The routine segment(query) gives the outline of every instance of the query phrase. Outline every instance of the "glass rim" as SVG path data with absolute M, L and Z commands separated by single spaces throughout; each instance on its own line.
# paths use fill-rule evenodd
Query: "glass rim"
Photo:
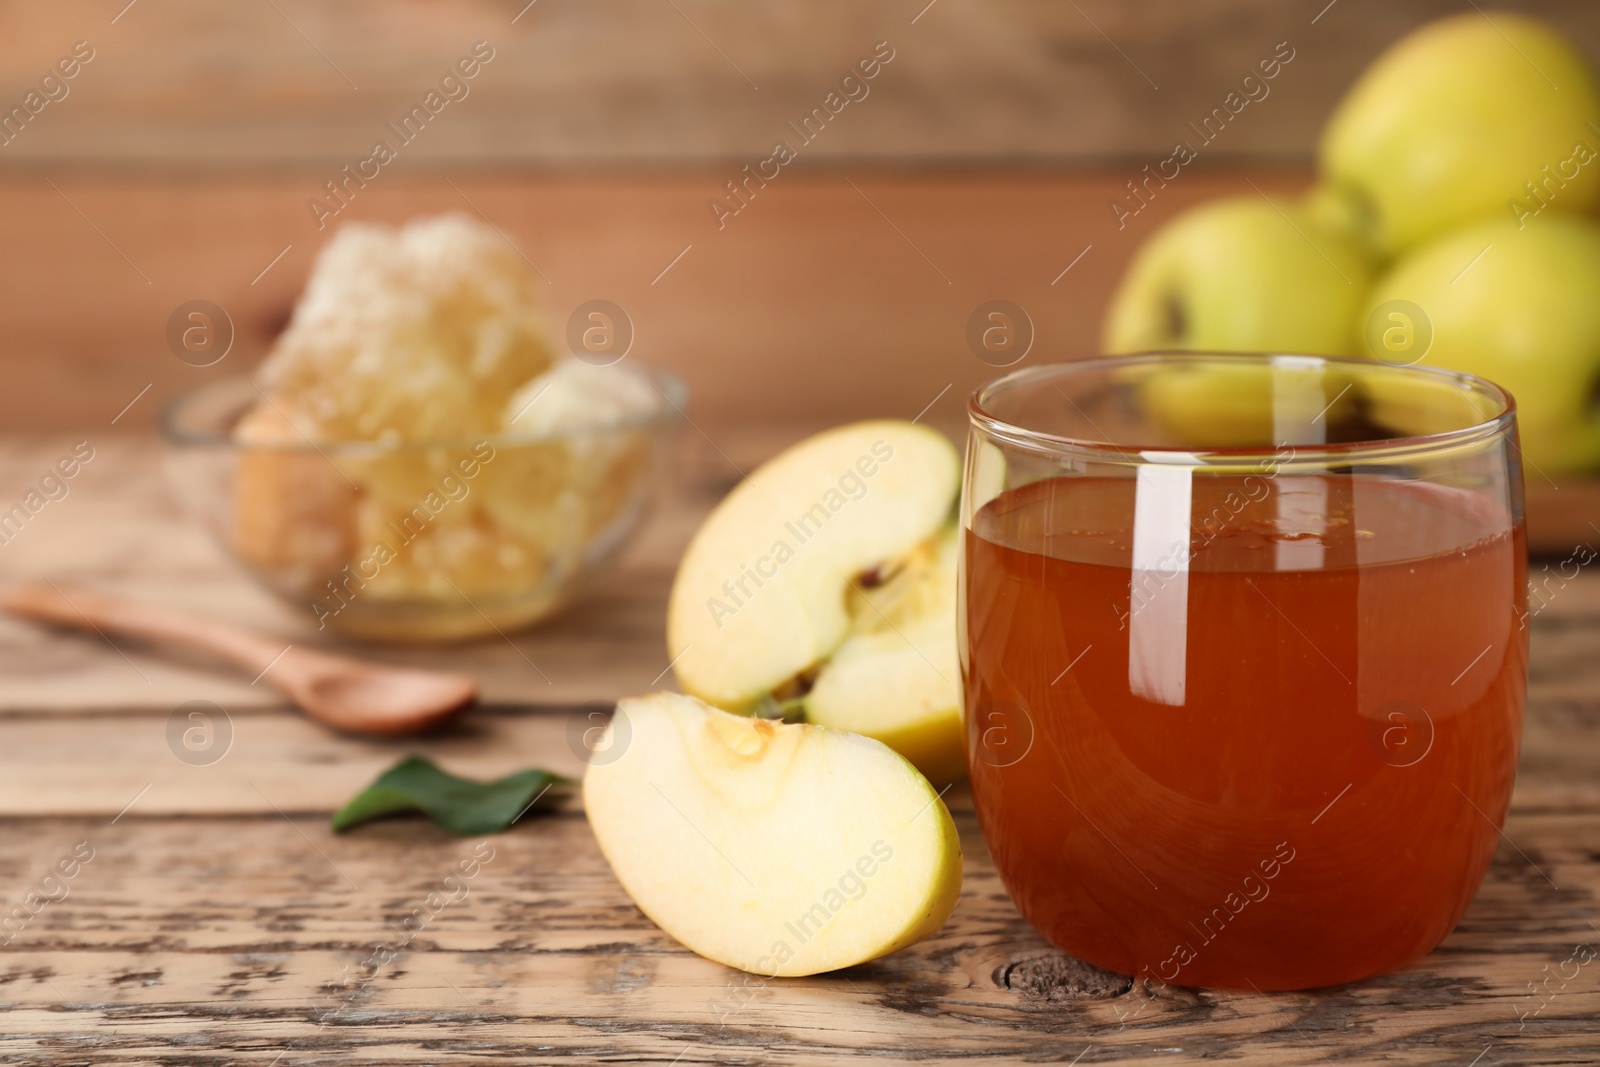
M 1291 448 L 1295 464 L 1345 458 L 1416 454 L 1466 444 L 1507 432 L 1516 419 L 1517 405 L 1510 391 L 1487 379 L 1465 372 L 1356 357 L 1279 352 L 1214 352 L 1199 350 L 1161 350 L 1054 362 L 1016 370 L 981 384 L 968 395 L 968 414 L 970 425 L 1009 444 L 1059 454 L 1082 454 L 1104 462 L 1141 465 L 1159 462 L 1144 453 L 1214 457 L 1236 462 L 1281 459 L 1283 448 Z M 1073 376 L 1127 366 L 1176 366 L 1201 363 L 1269 366 L 1280 358 L 1365 369 L 1383 368 L 1402 377 L 1448 382 L 1491 400 L 1498 409 L 1489 417 L 1462 427 L 1433 434 L 1405 435 L 1342 443 L 1193 447 L 1143 444 L 1136 441 L 1093 440 L 1029 428 L 991 413 L 987 406 L 998 392 L 1057 374 Z
M 196 405 L 232 390 L 241 392 L 254 385 L 253 375 L 235 374 L 217 378 L 183 391 L 163 405 L 158 414 L 158 427 L 165 445 L 176 447 L 211 447 L 227 449 L 348 456 L 359 458 L 443 449 L 471 449 L 484 443 L 499 448 L 535 445 L 638 430 L 657 430 L 684 417 L 683 410 L 688 401 L 689 388 L 679 376 L 663 369 L 645 364 L 636 364 L 638 371 L 648 378 L 660 398 L 651 410 L 610 422 L 564 428 L 535 434 L 521 434 L 500 430 L 473 435 L 390 442 L 374 440 L 350 440 L 278 442 L 244 445 L 233 436 L 231 425 L 225 429 L 187 425 L 184 420 Z

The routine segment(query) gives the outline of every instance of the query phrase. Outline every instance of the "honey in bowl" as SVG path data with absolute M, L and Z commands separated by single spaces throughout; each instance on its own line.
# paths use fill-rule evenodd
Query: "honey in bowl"
M 279 593 L 306 606 L 320 627 L 399 640 L 464 637 L 530 622 L 559 606 L 584 571 L 626 535 L 647 488 L 661 398 L 648 377 L 624 366 L 593 366 L 575 358 L 553 359 L 538 299 L 538 276 L 498 232 L 456 215 L 416 221 L 398 230 L 368 225 L 346 225 L 323 251 L 290 324 L 257 376 L 258 403 L 239 419 L 230 542 L 238 557 Z

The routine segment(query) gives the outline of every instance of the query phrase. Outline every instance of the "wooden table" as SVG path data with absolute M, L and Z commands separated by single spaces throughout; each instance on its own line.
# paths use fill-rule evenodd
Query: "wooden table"
M 55 897 L 6 943 L 0 963 L 0 1063 L 236 1064 L 521 1062 L 808 1063 L 861 1054 L 887 1061 L 977 1059 L 1168 1064 L 1211 1059 L 1242 1063 L 1592 1064 L 1600 1061 L 1600 964 L 1566 964 L 1578 946 L 1600 947 L 1600 575 L 1585 573 L 1559 589 L 1533 621 L 1532 689 L 1521 774 L 1504 840 L 1483 889 L 1460 927 L 1433 955 L 1395 976 L 1322 992 L 1263 996 L 1156 988 L 1088 968 L 1051 949 L 1020 919 L 999 883 L 960 785 L 946 795 L 964 839 L 966 887 L 951 923 L 935 938 L 873 964 L 810 979 L 759 981 L 692 955 L 660 932 L 626 898 L 598 853 L 575 799 L 498 837 L 468 892 L 402 945 L 397 926 L 476 845 L 414 821 L 392 821 L 334 837 L 326 816 L 404 751 L 425 751 L 455 771 L 485 776 L 535 764 L 576 773 L 565 727 L 586 704 L 650 688 L 666 665 L 661 618 L 672 565 L 697 520 L 734 475 L 710 446 L 690 434 L 683 481 L 614 574 L 583 604 L 546 629 L 453 650 L 373 654 L 467 669 L 482 677 L 488 700 L 445 733 L 419 741 L 359 741 L 330 735 L 257 687 L 199 663 L 157 659 L 131 645 L 0 622 L 0 890 L 8 913 L 32 891 Z M 106 437 L 67 499 L 53 503 L 0 552 L 3 577 L 61 577 L 257 625 L 294 642 L 316 639 L 304 625 L 250 584 L 168 505 L 152 441 Z M 224 707 L 233 735 L 224 758 L 203 767 L 180 762 L 166 742 L 175 706 L 199 698 Z M 71 442 L 36 438 L 0 446 L 0 486 L 26 486 Z M 713 430 L 719 448 L 744 466 L 791 434 L 771 427 L 759 434 Z M 383 945 L 401 948 L 390 964 L 363 965 Z M 64 857 L 75 877 L 43 883 Z

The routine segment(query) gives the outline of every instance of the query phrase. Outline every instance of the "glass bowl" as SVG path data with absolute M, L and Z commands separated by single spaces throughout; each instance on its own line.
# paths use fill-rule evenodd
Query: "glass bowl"
M 335 442 L 314 444 L 296 433 L 271 444 L 244 443 L 233 429 L 264 397 L 248 377 L 215 380 L 177 398 L 163 411 L 164 469 L 185 510 L 206 524 L 221 545 L 262 584 L 324 629 L 359 638 L 401 642 L 462 640 L 532 624 L 564 605 L 627 543 L 665 473 L 688 394 L 681 380 L 659 370 L 646 370 L 661 400 L 651 412 L 608 425 L 572 428 L 541 436 L 500 433 L 476 438 L 405 443 Z

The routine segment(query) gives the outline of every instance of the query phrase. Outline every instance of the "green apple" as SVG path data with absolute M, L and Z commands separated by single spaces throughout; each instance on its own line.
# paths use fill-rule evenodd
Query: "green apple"
M 1258 196 L 1209 202 L 1174 218 L 1141 248 L 1116 291 L 1105 323 L 1104 346 L 1109 353 L 1174 350 L 1342 355 L 1357 351 L 1357 337 L 1351 327 L 1373 273 L 1373 259 L 1353 236 L 1322 221 L 1323 211 L 1300 201 L 1271 202 Z M 1321 370 L 1295 374 L 1258 364 L 1218 364 L 1183 369 L 1130 367 L 1126 374 L 1137 381 L 1144 404 L 1175 447 L 1271 446 L 1292 422 L 1309 430 L 1313 419 L 1341 417 L 1342 409 L 1324 412 L 1328 404 L 1347 404 L 1335 375 Z
M 1494 419 L 1500 413 L 1499 405 L 1492 396 L 1469 388 L 1454 377 L 1409 377 L 1399 382 L 1391 369 L 1375 365 L 1350 369 L 1349 376 L 1352 394 L 1360 398 L 1360 409 L 1372 434 L 1385 437 L 1417 437 L 1446 434 Z
M 1357 348 L 1351 324 L 1372 274 L 1372 261 L 1354 237 L 1323 225 L 1303 203 L 1254 196 L 1215 201 L 1198 206 L 1172 219 L 1140 248 L 1115 293 L 1104 326 L 1104 348 L 1109 353 L 1170 350 L 1280 352 L 1318 355 L 1352 354 Z
M 869 737 L 807 724 L 788 724 L 727 714 L 691 697 L 660 693 L 622 701 L 597 750 L 618 756 L 589 765 L 583 783 L 584 808 L 600 846 L 622 886 L 651 920 L 693 951 L 729 966 L 769 977 L 806 975 L 856 965 L 912 944 L 940 930 L 954 908 L 961 887 L 961 855 L 956 827 L 935 790 L 904 758 Z
M 847 425 L 806 439 L 755 470 L 713 511 L 693 539 L 679 566 L 669 602 L 667 632 L 676 678 L 685 691 L 726 710 L 747 711 L 768 700 L 799 700 L 810 714 L 900 746 L 932 775 L 960 766 L 961 738 L 948 727 L 959 706 L 959 672 L 954 670 L 955 606 L 941 591 L 915 592 L 914 585 L 943 582 L 943 570 L 927 561 L 943 557 L 935 546 L 947 538 L 959 486 L 958 456 L 942 434 L 908 422 L 884 420 Z M 872 693 L 870 709 L 853 689 Z M 829 677 L 837 668 L 847 672 L 848 681 Z
M 1585 217 L 1551 212 L 1521 225 L 1509 218 L 1493 219 L 1440 238 L 1402 259 L 1372 288 L 1368 315 L 1389 301 L 1404 300 L 1416 305 L 1431 322 L 1432 340 L 1422 364 L 1475 373 L 1511 391 L 1517 402 L 1522 449 L 1529 462 L 1546 475 L 1594 468 L 1600 461 L 1600 300 L 1600 226 Z M 1375 417 L 1382 419 L 1383 394 L 1371 397 Z M 1471 421 L 1475 413 L 1469 409 L 1460 415 Z
M 1318 443 L 1339 439 L 1340 426 L 1356 414 L 1356 398 L 1349 388 L 1349 369 L 1317 358 L 1282 354 L 1268 362 L 1252 361 L 1154 365 L 1130 364 L 1120 377 L 1136 388 L 1148 414 L 1164 436 L 1140 443 L 1173 449 L 1256 448 L 1268 451 L 1284 443 Z
M 1541 22 L 1520 15 L 1474 11 L 1433 22 L 1395 43 L 1361 76 L 1338 107 L 1323 135 L 1318 162 L 1323 179 L 1358 203 L 1371 241 L 1387 254 L 1395 255 L 1478 217 L 1500 213 L 1513 217 L 1540 209 L 1543 201 L 1555 210 L 1584 211 L 1600 198 L 1600 102 L 1586 60 L 1572 42 Z

